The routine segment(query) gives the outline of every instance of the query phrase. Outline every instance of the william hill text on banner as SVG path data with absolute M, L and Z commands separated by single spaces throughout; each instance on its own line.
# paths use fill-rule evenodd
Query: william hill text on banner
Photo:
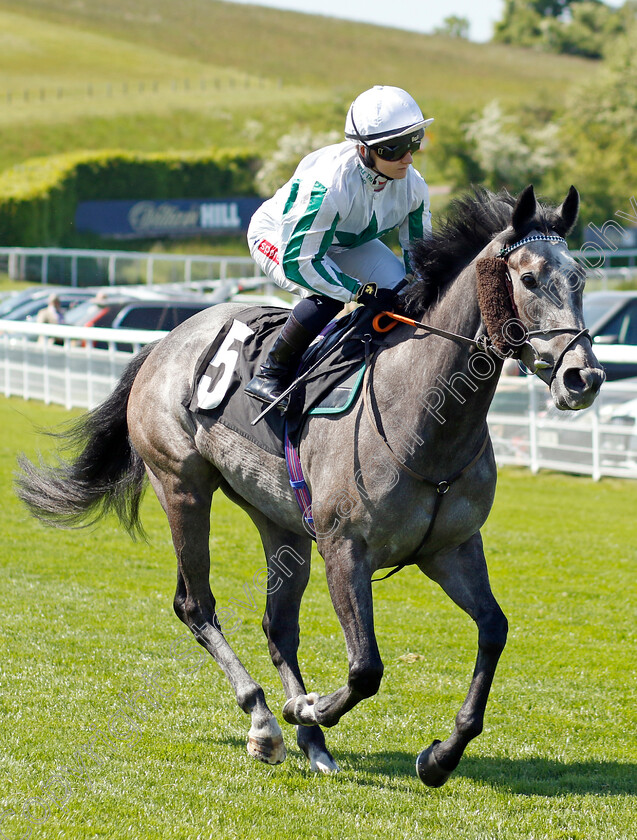
M 88 232 L 111 238 L 139 238 L 219 235 L 245 232 L 253 214 L 263 201 L 259 197 L 249 198 L 151 200 L 130 201 L 118 200 L 79 202 L 75 216 L 75 228 L 81 232 Z

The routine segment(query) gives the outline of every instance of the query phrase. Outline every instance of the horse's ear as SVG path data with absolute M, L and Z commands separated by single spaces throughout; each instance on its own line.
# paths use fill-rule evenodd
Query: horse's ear
M 519 196 L 513 210 L 511 221 L 512 226 L 515 231 L 519 231 L 523 229 L 528 222 L 534 217 L 537 211 L 537 203 L 534 191 L 534 187 L 531 183 Z
M 557 212 L 562 228 L 558 233 L 565 237 L 573 228 L 577 219 L 579 211 L 580 201 L 579 193 L 575 187 L 571 186 L 567 195 L 562 205 L 558 208 Z

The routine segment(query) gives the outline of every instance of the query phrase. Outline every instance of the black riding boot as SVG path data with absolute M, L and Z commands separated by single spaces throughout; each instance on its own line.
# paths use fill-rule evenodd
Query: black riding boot
M 288 318 L 279 335 L 276 339 L 265 361 L 261 366 L 258 374 L 252 378 L 245 389 L 246 393 L 264 403 L 271 403 L 291 384 L 292 378 L 303 354 L 315 336 L 298 322 L 292 313 Z M 287 403 L 287 399 L 278 404 L 282 411 L 286 409 Z

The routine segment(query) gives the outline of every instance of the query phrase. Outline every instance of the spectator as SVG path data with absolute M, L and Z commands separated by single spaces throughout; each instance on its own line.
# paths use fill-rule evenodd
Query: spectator
M 64 313 L 61 304 L 60 299 L 57 294 L 53 293 L 49 296 L 47 306 L 39 311 L 36 319 L 38 323 L 49 324 L 60 324 L 64 323 Z
M 52 293 L 48 299 L 47 306 L 39 311 L 36 319 L 37 323 L 44 324 L 64 324 L 64 314 L 59 297 L 56 293 Z M 56 342 L 53 337 L 48 337 L 42 334 L 37 341 L 40 343 L 62 343 L 59 339 Z
M 90 304 L 91 304 L 86 314 L 85 323 L 90 324 L 104 308 L 107 303 L 108 299 L 107 293 L 101 288 L 96 294 L 94 298 L 91 299 Z

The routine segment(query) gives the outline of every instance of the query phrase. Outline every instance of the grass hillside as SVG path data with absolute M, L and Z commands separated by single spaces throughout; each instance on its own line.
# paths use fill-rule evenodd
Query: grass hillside
M 92 0 L 0 0 L 0 170 L 31 156 L 108 146 L 139 150 L 189 149 L 210 146 L 253 145 L 263 149 L 273 148 L 279 135 L 298 125 L 309 124 L 317 129 L 341 128 L 347 105 L 360 90 L 380 82 L 408 87 L 431 115 L 438 117 L 433 134 L 444 130 L 445 114 L 479 106 L 496 97 L 506 102 L 527 102 L 531 108 L 558 107 L 565 89 L 595 71 L 596 64 L 568 57 L 543 55 L 504 46 L 482 45 L 327 18 L 208 0 Z

